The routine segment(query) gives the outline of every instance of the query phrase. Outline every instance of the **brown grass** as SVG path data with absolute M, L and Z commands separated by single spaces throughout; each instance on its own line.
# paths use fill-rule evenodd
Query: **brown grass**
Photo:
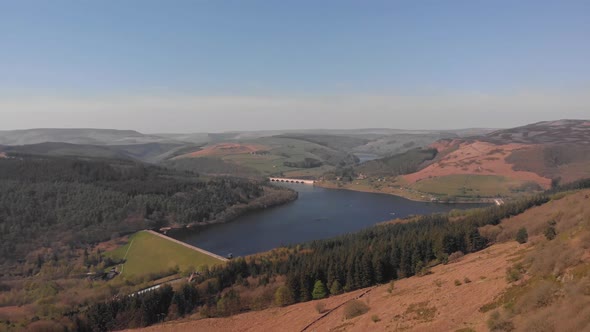
M 514 165 L 514 169 L 525 171 L 533 172 L 547 178 L 561 178 L 561 183 L 566 183 L 590 176 L 590 145 L 570 144 L 563 144 L 561 145 L 541 145 L 526 149 L 515 151 L 507 158 L 507 161 Z
M 376 331 L 402 329 L 414 331 L 452 331 L 468 327 L 480 332 L 486 329 L 487 314 L 479 311 L 479 308 L 492 301 L 508 287 L 505 277 L 505 271 L 509 264 L 509 256 L 519 248 L 515 242 L 494 245 L 478 253 L 466 255 L 454 264 L 436 266 L 432 268 L 433 274 L 420 277 L 413 277 L 396 281 L 394 289 L 389 293 L 389 284 L 376 287 L 359 300 L 369 304 L 370 308 L 366 314 L 343 322 L 344 306 L 333 311 L 310 327 L 309 331 Z M 188 331 L 192 330 L 215 331 L 298 331 L 319 317 L 313 301 L 280 308 L 274 308 L 241 314 L 227 318 L 202 319 L 182 322 L 172 322 L 148 328 L 147 331 Z M 362 294 L 366 289 L 327 298 L 321 301 L 329 308 L 334 308 Z M 463 280 L 468 275 L 473 281 L 459 287 L 452 286 L 455 279 Z M 372 321 L 374 314 L 381 319 L 377 322 Z
M 513 169 L 513 165 L 506 161 L 507 156 L 514 151 L 533 148 L 535 146 L 520 144 L 513 144 L 497 145 L 486 142 L 477 141 L 473 142 L 466 142 L 456 143 L 456 149 L 446 154 L 436 162 L 417 172 L 403 176 L 404 180 L 411 184 L 429 178 L 460 174 L 495 175 L 504 176 L 511 179 L 534 182 L 545 188 L 549 188 L 551 180 L 529 171 L 517 171 Z M 442 148 L 437 145 L 432 145 L 437 148 Z
M 345 319 L 351 319 L 362 315 L 368 312 L 370 308 L 369 307 L 368 305 L 363 302 L 359 300 L 352 300 L 344 305 L 343 309 L 344 313 L 343 314 Z

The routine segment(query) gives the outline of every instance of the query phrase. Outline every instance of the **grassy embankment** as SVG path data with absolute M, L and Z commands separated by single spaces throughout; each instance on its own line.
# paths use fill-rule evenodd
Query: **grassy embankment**
M 182 271 L 197 269 L 206 265 L 210 266 L 223 263 L 221 260 L 189 248 L 182 245 L 150 233 L 145 231 L 140 231 L 131 236 L 128 243 L 106 254 L 109 256 L 118 259 L 125 258 L 126 260 L 122 267 L 122 275 L 127 276 L 141 276 L 169 271 L 177 268 Z

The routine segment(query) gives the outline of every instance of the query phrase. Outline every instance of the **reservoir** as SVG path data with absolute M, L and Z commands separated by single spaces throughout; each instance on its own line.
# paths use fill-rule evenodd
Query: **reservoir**
M 440 212 L 447 212 L 453 209 L 466 209 L 484 206 L 484 204 L 446 204 L 411 201 L 398 196 L 322 188 L 303 184 L 281 184 L 299 192 L 298 199 L 290 203 L 244 215 L 228 223 L 209 225 L 197 232 L 173 235 L 176 239 L 223 256 L 231 253 L 235 256 L 242 256 L 261 252 L 285 245 L 332 237 L 346 233 L 358 231 L 384 221 L 416 214 L 430 214 Z

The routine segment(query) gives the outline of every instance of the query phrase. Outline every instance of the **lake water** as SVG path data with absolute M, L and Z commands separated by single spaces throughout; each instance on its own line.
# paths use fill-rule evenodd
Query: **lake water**
M 363 163 L 368 161 L 373 160 L 380 158 L 379 156 L 375 154 L 365 153 L 355 153 L 355 156 L 359 158 L 359 163 Z
M 484 206 L 476 204 L 457 204 L 449 205 L 436 203 L 416 202 L 392 195 L 367 193 L 353 191 L 328 189 L 302 184 L 282 184 L 299 192 L 299 198 L 295 201 L 279 206 L 247 214 L 227 223 L 210 225 L 197 232 L 173 235 L 179 240 L 223 256 L 231 253 L 236 257 L 266 251 L 283 245 L 299 243 L 317 239 L 328 238 L 350 232 L 354 232 L 384 221 L 416 214 L 427 214 Z

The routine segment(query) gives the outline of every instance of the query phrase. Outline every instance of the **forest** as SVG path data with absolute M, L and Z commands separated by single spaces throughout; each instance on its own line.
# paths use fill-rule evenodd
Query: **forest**
M 423 149 L 417 148 L 406 152 L 387 157 L 368 161 L 359 165 L 353 167 L 349 166 L 340 167 L 333 171 L 324 174 L 324 180 L 334 180 L 338 179 L 344 181 L 351 181 L 361 175 L 368 177 L 373 177 L 394 176 L 412 173 L 417 171 L 422 164 L 435 158 L 437 154 L 437 149 Z
M 417 171 L 422 163 L 435 158 L 437 154 L 437 149 L 413 149 L 406 152 L 388 157 L 379 159 L 372 160 L 355 167 L 355 172 L 364 174 L 367 176 L 394 176 L 412 173 Z
M 23 156 L 0 159 L 0 265 L 3 273 L 12 273 L 10 265 L 38 260 L 32 253 L 41 248 L 53 248 L 56 255 L 61 247 L 80 248 L 142 229 L 166 226 L 179 226 L 213 220 L 221 216 L 235 215 L 235 207 L 246 205 L 257 199 L 265 199 L 265 183 L 228 177 L 204 178 L 193 172 L 182 172 L 130 161 L 118 160 Z

